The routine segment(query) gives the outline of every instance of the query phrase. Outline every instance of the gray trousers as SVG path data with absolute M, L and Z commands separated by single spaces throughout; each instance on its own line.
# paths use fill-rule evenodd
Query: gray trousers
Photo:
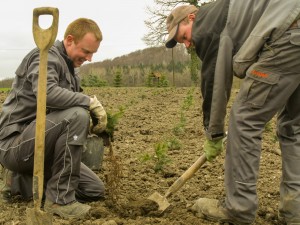
M 47 114 L 46 119 L 45 148 L 45 158 L 44 162 L 45 172 L 45 194 L 47 199 L 58 204 L 66 204 L 76 200 L 84 202 L 97 200 L 104 196 L 104 184 L 95 173 L 81 162 L 81 157 L 83 145 L 86 141 L 89 125 L 89 115 L 86 109 L 78 107 L 57 111 Z M 34 157 L 35 129 L 35 120 L 24 129 L 21 134 L 7 138 L 0 143 L 0 160 L 2 165 L 12 171 L 14 175 L 12 181 L 12 192 L 20 192 L 20 194 L 27 198 L 32 194 L 32 180 Z
M 278 41 L 266 45 L 261 53 L 257 62 L 248 69 L 246 77 L 232 107 L 230 116 L 228 132 L 225 166 L 225 178 L 226 196 L 225 203 L 229 213 L 233 217 L 243 222 L 251 222 L 255 219 L 255 215 L 258 207 L 258 200 L 256 190 L 256 185 L 258 176 L 261 150 L 261 145 L 262 133 L 267 122 L 278 113 L 277 124 L 277 134 L 279 139 L 282 155 L 282 177 L 280 187 L 280 196 L 279 213 L 285 218 L 287 222 L 300 221 L 300 29 L 288 30 Z

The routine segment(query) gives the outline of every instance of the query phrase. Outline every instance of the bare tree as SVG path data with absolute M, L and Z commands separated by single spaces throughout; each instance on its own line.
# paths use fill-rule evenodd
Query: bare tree
M 163 44 L 166 36 L 167 34 L 166 23 L 166 19 L 171 10 L 178 5 L 182 3 L 184 3 L 184 1 L 176 0 L 168 0 L 170 1 L 162 0 L 154 0 L 155 5 L 151 8 L 148 5 L 147 10 L 147 14 L 149 14 L 150 15 L 148 20 L 144 21 L 145 24 L 149 31 L 144 37 L 143 40 L 148 46 L 158 46 Z

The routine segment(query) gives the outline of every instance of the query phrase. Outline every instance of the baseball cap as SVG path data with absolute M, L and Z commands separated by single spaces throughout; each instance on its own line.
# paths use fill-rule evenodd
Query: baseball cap
M 174 39 L 174 38 L 177 33 L 178 29 L 178 25 L 188 14 L 196 12 L 198 9 L 196 6 L 192 5 L 183 5 L 175 8 L 167 18 L 167 28 L 169 35 L 166 41 L 165 46 L 168 48 L 174 48 L 177 43 Z

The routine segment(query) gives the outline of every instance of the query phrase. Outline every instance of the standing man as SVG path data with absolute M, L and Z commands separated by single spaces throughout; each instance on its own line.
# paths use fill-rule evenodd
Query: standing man
M 85 61 L 91 61 L 93 54 L 97 52 L 102 40 L 102 34 L 98 26 L 94 21 L 84 18 L 80 18 L 70 23 L 66 30 L 63 41 L 56 41 L 49 51 L 48 57 L 46 129 L 45 136 L 45 195 L 46 199 L 44 207 L 45 211 L 53 213 L 67 219 L 83 217 L 89 210 L 90 206 L 78 202 L 86 202 L 96 200 L 104 196 L 104 184 L 88 167 L 81 163 L 81 154 L 90 126 L 90 114 L 95 122 L 92 128 L 93 133 L 99 134 L 106 128 L 107 118 L 105 110 L 95 96 L 91 97 L 81 93 L 80 83 L 76 68 L 80 67 Z M 36 116 L 39 63 L 39 49 L 35 48 L 26 56 L 16 71 L 16 75 L 11 90 L 2 107 L 2 112 L 0 118 L 0 161 L 3 166 L 17 174 L 18 182 L 14 184 L 15 176 L 12 180 L 12 189 L 27 197 L 32 196 L 32 182 L 28 182 L 28 177 L 32 177 L 33 170 Z
M 167 19 L 167 27 L 169 34 L 165 47 L 172 48 L 178 43 L 184 43 L 187 48 L 194 47 L 198 56 L 202 60 L 201 83 L 201 88 L 203 99 L 203 113 L 206 138 L 204 145 L 204 150 L 209 161 L 213 160 L 221 151 L 224 134 L 224 120 L 226 113 L 226 105 L 230 97 L 233 75 L 241 78 L 245 78 L 231 110 L 229 122 L 225 166 L 225 177 L 226 197 L 224 201 L 204 198 L 198 199 L 192 208 L 197 214 L 214 221 L 229 222 L 235 224 L 251 224 L 255 219 L 258 203 L 256 188 L 259 166 L 262 133 L 267 122 L 278 113 L 278 121 L 277 132 L 282 153 L 282 177 L 280 187 L 279 217 L 288 224 L 300 224 L 300 67 L 300 0 L 283 1 L 279 0 L 219 0 L 197 8 L 191 5 L 180 6 L 174 9 Z

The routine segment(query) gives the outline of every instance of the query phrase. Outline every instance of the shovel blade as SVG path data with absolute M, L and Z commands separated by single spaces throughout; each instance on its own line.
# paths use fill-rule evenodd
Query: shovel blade
M 170 204 L 166 198 L 167 197 L 165 197 L 161 195 L 157 192 L 154 192 L 153 194 L 148 197 L 148 199 L 153 201 L 157 203 L 159 207 L 158 210 L 163 212 L 164 211 L 170 206 Z
M 27 208 L 26 211 L 26 225 L 52 225 L 53 223 L 53 215 L 48 213 L 35 208 Z

